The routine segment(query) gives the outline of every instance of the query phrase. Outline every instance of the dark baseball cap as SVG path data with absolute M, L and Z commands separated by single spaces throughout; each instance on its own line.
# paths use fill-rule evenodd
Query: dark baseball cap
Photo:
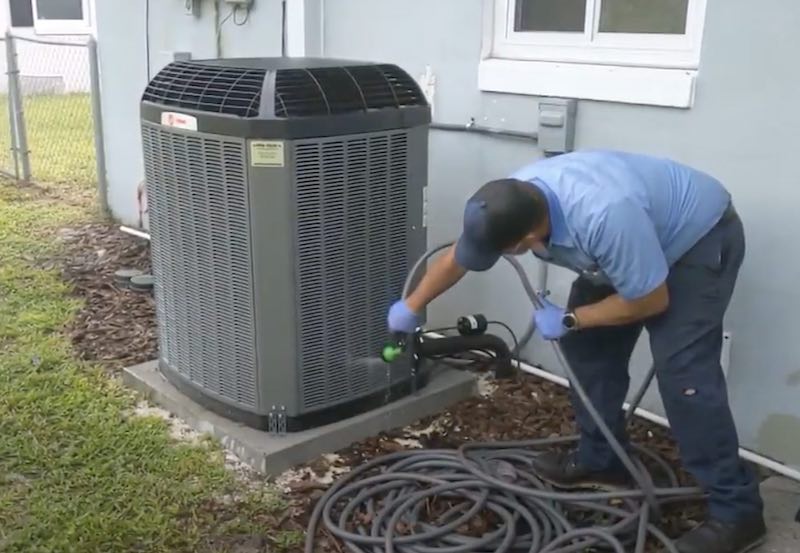
M 467 202 L 464 209 L 462 234 L 456 244 L 455 253 L 456 261 L 463 267 L 472 271 L 483 271 L 492 267 L 507 248 L 513 246 L 535 227 L 546 213 L 546 201 L 540 190 L 530 182 L 507 178 L 487 182 L 472 195 Z

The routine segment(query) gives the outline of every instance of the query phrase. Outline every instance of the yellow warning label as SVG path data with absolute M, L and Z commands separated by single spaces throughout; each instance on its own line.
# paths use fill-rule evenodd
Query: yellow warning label
M 284 143 L 281 141 L 252 141 L 250 144 L 250 151 L 251 165 L 255 167 L 284 167 L 285 163 L 284 150 Z

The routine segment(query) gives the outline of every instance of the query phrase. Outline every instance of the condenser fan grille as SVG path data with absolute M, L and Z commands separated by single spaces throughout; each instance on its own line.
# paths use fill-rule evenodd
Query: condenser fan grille
M 163 105 L 186 109 L 247 117 L 254 117 L 258 115 L 266 70 L 213 66 L 187 62 L 176 62 L 167 66 L 154 77 L 145 90 L 143 100 Z
M 426 99 L 415 81 L 397 66 L 384 64 L 372 66 L 351 66 L 305 69 L 286 69 L 277 71 L 275 86 L 275 112 L 277 117 L 295 117 L 327 115 L 367 111 L 373 109 L 396 108 L 426 105 Z

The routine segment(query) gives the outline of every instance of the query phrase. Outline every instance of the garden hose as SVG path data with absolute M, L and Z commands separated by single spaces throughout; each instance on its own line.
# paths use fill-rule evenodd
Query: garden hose
M 634 444 L 630 447 L 640 455 L 632 457 L 611 432 L 577 380 L 557 341 L 550 342 L 575 392 L 637 487 L 610 491 L 558 490 L 538 476 L 533 468 L 537 455 L 551 448 L 577 442 L 579 435 L 510 442 L 468 443 L 455 450 L 409 450 L 389 454 L 360 465 L 338 479 L 317 502 L 308 523 L 305 552 L 312 553 L 320 524 L 353 553 L 369 552 L 450 553 L 488 552 L 571 553 L 593 548 L 624 552 L 644 553 L 649 538 L 661 543 L 667 552 L 678 553 L 674 543 L 655 525 L 665 504 L 704 497 L 699 487 L 680 487 L 676 474 L 660 455 Z M 451 242 L 428 250 L 416 263 L 406 279 L 402 297 L 407 297 L 421 268 L 431 256 L 450 246 Z M 522 266 L 512 256 L 503 256 L 516 271 L 535 309 L 542 308 L 540 297 L 532 287 Z M 658 487 L 640 458 L 647 458 L 663 472 L 669 486 Z M 643 397 L 655 373 L 652 367 L 630 405 L 628 420 Z M 516 358 L 536 330 L 532 321 L 513 353 Z

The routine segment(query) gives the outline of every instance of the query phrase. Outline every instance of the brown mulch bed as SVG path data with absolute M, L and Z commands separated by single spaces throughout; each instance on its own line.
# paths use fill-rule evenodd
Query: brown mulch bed
M 147 241 L 121 232 L 115 225 L 93 223 L 76 228 L 62 229 L 59 235 L 65 246 L 63 253 L 58 261 L 64 280 L 73 287 L 74 294 L 86 302 L 68 329 L 78 358 L 99 363 L 109 369 L 118 370 L 123 367 L 151 360 L 157 356 L 157 338 L 155 324 L 155 305 L 151 293 L 135 291 L 119 286 L 113 276 L 118 269 L 137 269 L 146 273 L 150 271 L 149 245 Z
M 64 278 L 85 302 L 69 329 L 77 356 L 82 359 L 100 363 L 112 370 L 153 359 L 158 355 L 154 302 L 151 293 L 143 293 L 120 287 L 114 280 L 114 273 L 122 268 L 150 271 L 149 246 L 147 241 L 121 233 L 115 225 L 91 224 L 72 229 L 63 229 L 58 235 L 65 245 L 64 254 L 54 262 L 62 269 Z M 323 476 L 333 467 L 352 467 L 374 457 L 409 447 L 407 440 L 416 440 L 424 448 L 455 448 L 467 441 L 517 440 L 570 434 L 574 432 L 573 416 L 567 393 L 562 387 L 525 375 L 513 380 L 496 381 L 497 388 L 490 396 L 474 398 L 463 402 L 435 417 L 429 417 L 408 428 L 395 430 L 363 441 L 341 451 L 333 461 L 321 459 L 306 466 L 314 473 Z M 302 530 L 307 522 L 311 509 L 326 487 L 308 476 L 290 485 L 290 510 L 280 519 L 270 516 L 261 521 L 257 513 L 251 514 L 255 522 L 263 522 L 264 536 L 215 536 L 209 538 L 207 551 L 218 551 L 215 543 L 241 543 L 241 551 L 259 550 L 261 541 L 278 529 Z M 676 446 L 665 429 L 638 419 L 630 427 L 633 440 L 657 452 L 676 468 L 679 464 Z M 698 504 L 682 504 L 669 508 L 661 525 L 670 536 L 677 536 L 703 517 L 703 507 Z M 207 507 L 219 513 L 220 521 L 234 514 L 230 512 L 235 505 L 212 501 Z M 325 551 L 342 551 L 342 546 L 324 538 Z M 691 484 L 690 479 L 680 471 L 681 482 Z

